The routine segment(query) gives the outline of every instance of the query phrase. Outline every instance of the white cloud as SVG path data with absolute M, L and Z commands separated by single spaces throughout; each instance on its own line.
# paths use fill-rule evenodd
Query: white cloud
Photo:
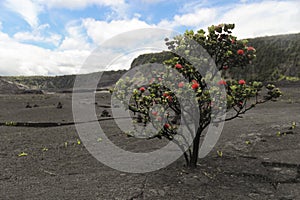
M 91 52 L 87 50 L 52 50 L 46 49 L 32 45 L 19 43 L 12 38 L 10 38 L 7 34 L 0 32 L 0 74 L 3 75 L 52 75 L 73 74 L 78 72 L 81 66 L 86 58 Z
M 206 24 L 216 17 L 217 15 L 217 13 L 215 9 L 213 8 L 201 8 L 194 11 L 194 12 L 181 15 L 176 15 L 174 16 L 172 21 L 164 20 L 163 20 L 157 25 L 160 27 L 166 27 L 173 28 L 181 26 L 187 26 L 194 27 L 198 26 L 202 24 Z
M 245 38 L 261 36 L 292 33 L 300 32 L 300 10 L 299 12 L 300 2 L 298 1 L 264 1 L 259 3 L 245 4 L 239 5 L 229 10 L 220 18 L 219 22 L 232 22 L 236 24 L 236 29 L 235 33 L 241 38 Z
M 80 10 L 92 5 L 110 7 L 112 11 L 107 17 L 108 19 L 112 19 L 113 17 L 122 18 L 126 18 L 127 14 L 128 4 L 124 1 L 126 0 L 35 0 L 38 4 L 42 5 L 50 9 L 57 8 L 63 8 L 71 10 Z
M 87 65 L 82 73 L 94 71 L 108 70 L 107 65 L 108 63 L 113 62 L 111 66 L 109 66 L 109 70 L 125 69 L 129 69 L 133 59 L 142 53 L 148 52 L 156 52 L 164 50 L 168 50 L 164 41 L 165 37 L 171 37 L 178 34 L 172 31 L 159 29 L 154 25 L 150 25 L 145 22 L 135 18 L 128 20 L 115 20 L 110 22 L 100 21 L 89 18 L 82 21 L 82 25 L 86 30 L 88 36 L 92 39 L 94 43 L 98 45 L 96 54 L 93 52 L 94 61 L 93 61 Z
M 6 34 L 0 32 L 0 75 L 48 75 L 71 74 L 78 73 L 81 67 L 84 62 L 92 52 L 92 46 L 88 41 L 88 35 L 95 43 L 99 44 L 111 37 L 123 32 L 143 28 L 152 27 L 139 19 L 112 21 L 111 22 L 97 21 L 93 19 L 86 19 L 81 22 L 70 22 L 66 27 L 67 34 L 57 49 L 53 50 L 46 49 L 32 45 L 19 43 L 18 40 L 33 40 L 37 41 L 42 39 L 42 35 L 29 35 L 32 33 L 26 32 L 22 32 L 15 34 L 13 38 L 10 37 Z M 120 69 L 129 68 L 133 56 L 123 55 L 109 69 Z M 97 59 L 96 63 L 80 71 L 86 73 L 100 70 L 101 66 L 98 65 L 102 63 Z M 147 40 L 153 39 L 156 35 L 148 32 L 150 34 L 141 37 Z M 113 49 L 115 45 L 121 45 L 124 41 L 120 38 L 121 41 L 115 41 L 110 44 Z M 120 55 L 117 53 L 111 52 L 108 56 L 115 58 Z M 138 37 L 132 34 L 131 38 L 133 42 Z M 127 42 L 123 44 L 126 46 Z
M 34 41 L 42 40 L 42 36 L 37 34 L 32 36 L 29 32 L 18 33 L 12 38 L 0 31 L 0 75 L 52 75 L 71 74 L 78 73 L 81 67 L 84 62 L 92 52 L 93 46 L 88 39 L 89 36 L 94 42 L 94 44 L 100 44 L 109 38 L 121 33 L 142 28 L 148 28 L 153 26 L 137 19 L 125 20 L 119 20 L 108 22 L 91 19 L 85 19 L 81 21 L 71 22 L 66 26 L 67 34 L 61 42 L 56 50 L 52 50 L 46 49 L 32 45 L 20 43 L 20 40 L 36 40 Z M 131 41 L 123 42 L 121 37 L 119 41 L 114 41 L 110 44 L 113 49 L 115 45 L 121 45 L 124 43 L 124 47 L 127 47 L 128 42 L 136 41 L 140 36 L 148 42 L 156 36 L 154 31 L 151 35 L 148 31 L 148 34 L 138 36 L 133 34 L 129 35 L 132 37 L 126 38 Z M 123 55 L 121 59 L 122 63 L 118 62 L 113 64 L 109 69 L 114 69 L 129 68 L 132 58 L 127 55 Z M 80 72 L 88 72 L 99 71 L 101 62 L 98 61 L 95 65 L 89 67 Z M 115 58 L 119 55 L 112 52 L 108 56 Z M 46 28 L 48 26 L 44 24 L 40 29 Z M 125 65 L 123 61 L 124 58 L 127 62 Z M 158 40 L 163 42 L 163 37 Z
M 39 20 L 38 15 L 43 11 L 45 11 L 45 8 L 51 9 L 58 8 L 63 8 L 72 10 L 75 9 L 83 9 L 91 5 L 104 6 L 110 7 L 112 10 L 111 16 L 116 16 L 120 18 L 126 18 L 126 13 L 128 6 L 124 0 L 67 0 L 22 0 L 22 2 L 19 0 L 5 0 L 4 5 L 9 9 L 19 14 L 30 26 L 34 28 L 39 25 Z
M 63 40 L 59 48 L 61 50 L 69 50 L 80 49 L 89 50 L 89 52 L 92 48 L 90 44 L 87 42 L 88 38 L 84 32 L 84 28 L 81 23 L 78 26 L 77 22 L 73 21 L 75 22 L 70 22 L 66 27 L 67 34 Z
M 102 21 L 98 21 L 94 19 L 90 18 L 83 20 L 83 26 L 85 27 L 87 31 L 87 35 L 98 45 L 100 44 L 107 39 L 112 37 L 123 32 L 130 31 L 135 29 L 146 28 L 154 27 L 154 25 L 150 25 L 145 22 L 135 18 L 128 20 L 114 20 L 110 22 Z
M 267 1 L 252 3 L 241 3 L 228 5 L 221 7 L 208 8 L 196 6 L 191 12 L 180 15 L 175 15 L 172 20 L 162 20 L 157 26 L 162 27 L 177 28 L 181 26 L 188 26 L 192 29 L 199 29 L 201 28 L 206 29 L 209 25 L 224 23 L 236 23 L 236 28 L 233 33 L 240 38 L 245 38 L 262 36 L 271 35 L 293 33 L 300 32 L 300 10 L 299 12 L 300 2 L 295 0 L 283 1 L 277 0 Z M 182 7 L 190 7 L 189 3 L 188 5 Z
M 118 6 L 125 3 L 125 1 L 123 0 L 35 0 L 38 2 L 51 8 L 58 8 L 77 9 L 81 9 L 86 8 L 86 7 L 91 5 L 106 6 Z
M 5 0 L 4 5 L 9 9 L 17 13 L 22 16 L 25 21 L 32 27 L 37 27 L 39 22 L 38 15 L 39 13 L 42 9 L 42 7 L 35 3 L 30 0 L 22 0 L 22 2 L 21 2 L 18 0 Z
M 114 12 L 111 16 L 113 20 L 109 21 L 100 21 L 93 18 L 88 18 L 70 22 L 65 27 L 66 34 L 62 37 L 61 35 L 55 33 L 47 32 L 49 25 L 45 24 L 39 25 L 38 14 L 46 8 L 57 8 L 82 9 L 91 5 L 110 6 L 115 13 L 118 9 L 122 11 L 120 15 L 124 16 L 129 13 L 123 0 L 114 1 L 104 0 L 68 0 L 64 1 L 52 0 L 26 0 L 20 4 L 18 0 L 7 0 L 5 5 L 12 10 L 20 14 L 32 27 L 32 31 L 29 32 L 21 31 L 17 33 L 12 37 L 2 32 L 0 21 L 0 75 L 47 75 L 70 74 L 77 73 L 87 57 L 91 54 L 93 48 L 110 38 L 124 32 L 135 30 L 142 28 L 157 28 L 157 27 L 178 29 L 183 26 L 188 26 L 192 29 L 207 28 L 210 24 L 229 23 L 236 23 L 236 28 L 233 33 L 240 38 L 244 38 L 298 32 L 300 32 L 300 12 L 298 8 L 300 7 L 300 2 L 291 0 L 285 1 L 274 0 L 251 3 L 251 1 L 228 5 L 224 7 L 205 7 L 204 4 L 182 6 L 183 8 L 192 7 L 193 9 L 187 9 L 183 13 L 179 13 L 170 19 L 166 19 L 157 24 L 149 24 L 141 19 L 142 17 L 137 14 L 131 19 L 126 18 L 119 19 L 114 17 Z M 131 37 L 127 37 L 125 41 L 121 37 L 111 43 L 112 47 L 116 47 L 123 48 L 135 41 L 139 41 L 140 37 L 149 42 L 156 37 L 154 34 L 147 33 L 141 36 L 131 31 Z M 112 69 L 128 68 L 134 54 L 129 54 L 119 58 L 111 65 Z M 54 44 L 57 48 L 54 50 L 45 49 L 37 46 L 21 43 L 25 41 L 31 41 Z M 97 71 L 97 64 L 88 68 L 86 72 Z M 156 3 L 161 0 L 142 0 L 146 3 Z M 113 58 L 118 55 L 111 53 L 108 58 Z
M 46 37 L 34 32 L 19 32 L 15 34 L 14 35 L 13 37 L 18 41 L 23 41 L 21 42 L 27 41 L 31 41 L 43 43 L 47 43 L 52 44 L 56 46 L 58 46 L 60 42 L 61 38 L 61 36 L 57 34 L 51 33 L 49 37 Z
M 211 3 L 213 3 L 213 1 L 207 0 L 191 0 L 193 1 L 188 1 L 184 4 L 182 6 L 179 11 L 181 13 L 192 13 L 198 10 L 199 9 L 204 8 Z
M 206 23 L 212 19 L 210 18 L 215 18 L 216 14 L 215 10 L 214 9 L 204 8 L 206 9 L 201 9 L 197 10 L 197 12 L 180 16 L 179 15 L 175 15 L 174 19 L 175 23 L 178 23 L 179 25 L 190 26 L 196 26 L 202 23 Z
M 45 37 L 45 29 L 49 27 L 49 25 L 47 24 L 45 24 L 33 29 L 33 31 L 29 32 L 18 32 L 12 37 L 18 41 L 24 42 L 25 41 L 32 41 L 36 42 L 54 44 L 52 45 L 58 46 L 61 40 L 61 35 L 49 32 L 51 33 L 48 33 L 48 31 Z

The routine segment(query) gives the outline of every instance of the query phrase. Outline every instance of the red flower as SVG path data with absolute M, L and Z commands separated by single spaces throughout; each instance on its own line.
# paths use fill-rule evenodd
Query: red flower
M 192 83 L 199 83 L 195 80 L 192 80 Z
M 183 67 L 181 64 L 177 64 L 176 63 L 175 68 L 180 69 L 184 68 Z
M 251 46 L 250 46 L 246 49 L 249 51 L 255 51 L 255 48 Z
M 166 97 L 171 103 L 172 101 L 172 96 L 168 96 Z
M 164 95 L 163 96 L 169 100 L 171 103 L 172 99 L 172 95 L 171 97 L 170 94 L 166 92 L 162 94 Z
M 158 78 L 158 79 L 161 83 L 162 79 L 162 78 Z
M 246 81 L 242 79 L 240 81 L 239 79 L 239 84 L 242 85 L 246 84 Z
M 238 56 L 239 55 L 244 55 L 244 50 L 240 49 L 237 51 Z
M 178 87 L 180 88 L 184 87 L 184 82 L 180 82 L 179 84 L 178 82 Z
M 192 87 L 194 89 L 198 89 L 199 88 L 199 84 L 196 80 L 192 80 L 192 84 L 193 82 Z
M 156 111 L 152 111 L 152 115 L 157 116 L 158 114 L 158 112 Z
M 227 84 L 225 80 L 220 80 L 218 83 L 218 85 L 226 85 Z
M 192 84 L 192 88 L 194 89 L 198 89 L 199 88 L 199 84 L 195 82 L 195 83 Z
M 142 92 L 144 92 L 146 90 L 145 87 L 141 87 L 139 90 Z
M 166 123 L 164 126 L 164 128 L 169 129 L 171 127 L 170 124 Z
M 227 66 L 223 66 L 223 69 L 226 70 L 230 67 Z
M 235 42 L 235 40 L 233 38 L 231 41 L 231 44 L 234 44 Z
M 166 93 L 163 93 L 164 98 L 165 97 L 168 97 L 169 95 L 169 94 L 165 92 Z

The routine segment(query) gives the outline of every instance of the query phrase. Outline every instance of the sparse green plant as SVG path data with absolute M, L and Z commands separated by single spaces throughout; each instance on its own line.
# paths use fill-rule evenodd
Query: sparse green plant
M 281 132 L 279 130 L 276 134 L 278 137 L 281 136 Z
M 296 122 L 293 121 L 291 126 L 290 129 L 295 129 L 296 127 Z
M 28 153 L 22 152 L 18 154 L 18 157 L 23 157 L 28 155 Z
M 78 138 L 77 140 L 77 144 L 80 145 L 81 143 L 81 142 Z
M 17 124 L 17 122 L 9 121 L 11 122 L 5 122 L 5 125 L 8 126 L 16 126 Z
M 44 152 L 48 151 L 49 149 L 45 147 L 41 150 Z
M 217 154 L 219 157 L 223 157 L 223 152 L 219 150 L 218 149 Z

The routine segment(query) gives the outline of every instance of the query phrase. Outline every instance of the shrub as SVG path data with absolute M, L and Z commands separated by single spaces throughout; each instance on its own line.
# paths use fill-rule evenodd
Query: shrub
M 187 166 L 192 167 L 196 167 L 199 154 L 200 138 L 206 128 L 212 123 L 218 123 L 234 119 L 241 116 L 258 104 L 264 103 L 271 100 L 275 100 L 282 95 L 280 90 L 273 85 L 269 85 L 264 87 L 262 83 L 256 81 L 250 82 L 243 80 L 224 80 L 217 75 L 230 68 L 232 69 L 249 66 L 256 57 L 254 47 L 247 45 L 248 40 L 238 40 L 231 32 L 234 28 L 234 24 L 222 24 L 215 26 L 210 26 L 207 33 L 201 29 L 196 32 L 192 31 L 186 31 L 183 35 L 179 35 L 170 40 L 168 38 L 165 40 L 169 50 L 174 53 L 174 57 L 164 61 L 163 65 L 164 71 L 157 65 L 152 65 L 148 72 L 140 75 L 134 78 L 127 77 L 118 81 L 114 90 L 115 97 L 121 101 L 133 114 L 138 113 L 142 118 L 141 122 L 145 125 L 150 122 L 158 131 L 154 133 L 145 133 L 147 138 L 160 138 L 164 137 L 176 143 L 182 149 Z M 186 126 L 192 137 L 192 143 L 183 141 L 187 139 L 184 134 L 180 134 L 180 124 L 191 125 L 194 121 L 195 127 Z M 129 87 L 131 81 L 136 83 L 134 90 Z M 227 117 L 216 117 L 222 115 L 223 110 L 228 113 Z M 200 48 L 203 48 L 209 56 L 211 60 L 204 56 L 205 52 Z M 131 94 L 130 100 L 126 102 L 126 95 Z M 155 105 L 161 105 L 163 106 L 155 110 Z M 212 68 L 211 59 L 214 63 Z M 143 84 L 146 80 L 148 84 Z

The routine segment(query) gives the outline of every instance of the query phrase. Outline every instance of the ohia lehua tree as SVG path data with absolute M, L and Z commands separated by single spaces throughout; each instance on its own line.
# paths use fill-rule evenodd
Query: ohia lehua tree
M 115 97 L 120 100 L 125 107 L 132 113 L 133 119 L 138 126 L 145 126 L 150 123 L 154 127 L 153 132 L 141 129 L 140 133 L 149 139 L 158 138 L 166 138 L 178 144 L 183 153 L 187 166 L 196 168 L 199 155 L 199 148 L 201 141 L 201 136 L 204 136 L 206 128 L 212 123 L 217 124 L 239 117 L 257 105 L 271 100 L 275 100 L 281 96 L 281 91 L 273 85 L 269 84 L 265 86 L 260 82 L 255 81 L 247 82 L 243 79 L 237 80 L 230 78 L 224 79 L 222 78 L 229 68 L 232 70 L 250 65 L 255 57 L 256 51 L 254 47 L 248 45 L 248 40 L 237 40 L 237 38 L 231 34 L 235 24 L 221 24 L 216 26 L 210 26 L 207 32 L 201 29 L 196 32 L 192 31 L 187 31 L 182 35 L 175 36 L 173 39 L 165 39 L 166 44 L 172 55 L 171 59 L 167 59 L 161 64 L 155 64 L 155 59 L 150 61 L 149 64 L 144 66 L 145 71 L 134 77 L 126 77 L 118 81 L 113 91 Z M 130 98 L 126 99 L 129 94 Z

